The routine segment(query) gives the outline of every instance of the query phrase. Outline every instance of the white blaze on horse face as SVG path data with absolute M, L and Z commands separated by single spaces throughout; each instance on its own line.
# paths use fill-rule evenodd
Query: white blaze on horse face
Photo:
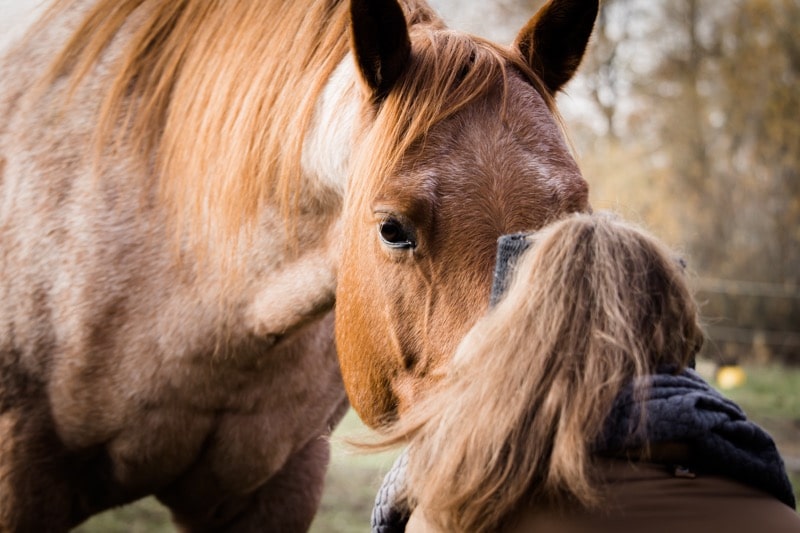
M 344 196 L 347 177 L 349 173 L 349 162 L 351 154 L 355 126 L 360 107 L 360 94 L 358 90 L 355 62 L 349 53 L 335 70 L 326 85 L 317 103 L 312 123 L 304 143 L 301 162 L 306 179 L 318 180 L 322 186 L 332 189 Z

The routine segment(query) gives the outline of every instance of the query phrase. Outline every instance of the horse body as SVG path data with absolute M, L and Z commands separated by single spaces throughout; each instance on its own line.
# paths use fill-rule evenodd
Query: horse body
M 0 143 L 3 164 L 0 185 L 3 299 L 0 322 L 2 421 L 5 435 L 0 477 L 3 526 L 21 530 L 40 524 L 9 521 L 20 507 L 25 517 L 50 527 L 66 527 L 99 510 L 155 492 L 179 514 L 202 509 L 207 524 L 230 513 L 223 498 L 245 497 L 264 484 L 295 455 L 330 429 L 346 404 L 333 343 L 334 240 L 316 226 L 329 215 L 321 211 L 298 215 L 298 235 L 304 248 L 291 259 L 284 252 L 289 236 L 276 210 L 262 212 L 253 245 L 241 250 L 241 271 L 234 282 L 226 282 L 219 272 L 199 266 L 188 254 L 176 263 L 174 245 L 164 231 L 168 216 L 134 160 L 124 154 L 106 160 L 102 179 L 95 178 L 86 147 L 91 146 L 105 67 L 115 60 L 114 44 L 65 109 L 62 100 L 66 84 L 63 80 L 32 104 L 24 99 L 42 73 L 28 67 L 47 65 L 41 58 L 52 57 L 64 43 L 35 38 L 40 49 L 21 48 L 5 59 L 2 116 L 7 118 Z M 318 499 L 321 472 L 295 487 L 310 503 Z M 52 514 L 39 512 L 38 508 L 52 507 Z
M 334 344 L 334 299 L 338 352 L 352 404 L 369 423 L 377 423 L 411 401 L 486 304 L 495 238 L 502 233 L 536 227 L 564 212 L 586 209 L 586 188 L 553 119 L 546 88 L 532 86 L 533 75 L 511 52 L 447 30 L 426 5 L 416 2 L 327 2 L 291 3 L 246 2 L 221 8 L 256 27 L 214 26 L 209 2 L 77 0 L 55 10 L 3 59 L 0 70 L 0 420 L 0 530 L 65 530 L 101 510 L 155 493 L 185 529 L 301 530 L 309 526 L 319 500 L 327 455 L 325 436 L 347 405 Z M 281 11 L 281 32 L 318 43 L 296 63 L 259 44 L 258 16 L 270 16 Z M 431 79 L 413 73 L 415 60 L 424 71 L 430 51 L 460 42 L 442 55 L 465 72 L 454 76 L 439 67 Z M 152 41 L 179 47 L 126 77 L 120 67 L 135 43 L 143 43 L 132 65 L 157 48 Z M 414 225 L 415 251 L 386 247 L 387 219 Z M 219 38 L 203 54 L 173 35 L 197 18 L 204 24 L 190 30 Z M 283 70 L 309 86 L 272 87 L 269 75 Z M 421 119 L 396 105 L 423 100 L 431 111 Z M 265 64 L 237 67 L 248 54 L 247 43 L 262 53 Z M 136 41 L 154 20 L 168 29 Z M 450 101 L 450 89 L 471 86 L 473 92 Z M 58 70 L 48 79 L 46 69 L 66 48 Z M 83 49 L 72 41 L 93 26 Z M 348 53 L 349 17 L 353 16 L 353 51 Z M 112 27 L 106 42 L 90 37 Z M 480 66 L 494 64 L 486 83 Z M 102 96 L 118 90 L 118 105 Z M 238 101 L 228 109 L 220 93 Z M 247 108 L 261 91 L 269 97 Z M 371 170 L 386 171 L 370 182 Z

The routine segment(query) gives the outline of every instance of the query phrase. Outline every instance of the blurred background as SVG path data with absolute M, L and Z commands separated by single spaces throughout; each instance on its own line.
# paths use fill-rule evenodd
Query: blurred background
M 800 0 L 604 0 L 592 43 L 578 76 L 557 99 L 578 159 L 589 182 L 594 208 L 614 210 L 645 226 L 679 250 L 688 263 L 709 334 L 698 369 L 774 435 L 790 469 L 797 490 L 800 468 L 800 38 Z M 393 455 L 359 457 L 337 439 L 364 431 L 352 412 L 336 433 L 334 456 L 322 511 L 312 530 L 319 532 L 366 531 L 372 498 Z M 452 27 L 507 43 L 544 2 L 536 0 L 430 0 Z M 166 512 L 151 500 L 93 520 L 76 531 L 170 531 Z M 0 0 L 0 47 L 13 40 L 35 16 L 40 1 Z

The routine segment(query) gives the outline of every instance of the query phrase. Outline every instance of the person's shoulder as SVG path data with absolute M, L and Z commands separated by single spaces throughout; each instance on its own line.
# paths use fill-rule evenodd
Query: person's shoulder
M 511 533 L 533 532 L 556 533 L 619 533 L 645 531 L 649 533 L 702 533 L 721 530 L 727 533 L 800 533 L 800 515 L 779 500 L 766 493 L 728 478 L 701 474 L 679 466 L 648 462 L 619 459 L 602 459 L 598 463 L 603 503 L 596 509 L 552 509 L 533 504 L 521 507 L 512 518 L 507 531 Z

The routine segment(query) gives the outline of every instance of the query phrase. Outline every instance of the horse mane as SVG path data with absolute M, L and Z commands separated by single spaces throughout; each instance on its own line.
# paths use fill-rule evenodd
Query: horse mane
M 442 382 L 384 433 L 375 447 L 410 444 L 406 496 L 419 505 L 427 519 L 446 531 L 493 531 L 521 504 L 598 506 L 600 497 L 593 471 L 592 448 L 621 388 L 665 365 L 679 369 L 685 367 L 703 343 L 697 309 L 681 268 L 669 250 L 646 232 L 605 215 L 577 214 L 550 226 L 534 236 L 535 243 L 518 263 L 516 275 L 504 297 L 463 339 Z M 641 402 L 648 392 L 643 388 L 635 395 Z
M 197 235 L 197 243 L 235 239 L 247 222 L 253 222 L 266 203 L 276 202 L 286 217 L 295 210 L 303 192 L 299 189 L 303 141 L 310 125 L 319 96 L 328 79 L 348 50 L 349 13 L 347 1 L 286 2 L 281 0 L 257 0 L 230 2 L 209 2 L 205 0 L 97 0 L 51 66 L 43 85 L 68 75 L 70 97 L 120 34 L 126 37 L 119 58 L 110 66 L 109 83 L 97 121 L 97 161 L 111 138 L 123 150 L 138 157 L 141 163 L 156 170 L 148 175 L 157 180 L 162 198 L 179 221 Z M 411 0 L 406 11 L 411 20 L 426 20 L 421 4 Z M 56 0 L 47 16 L 72 8 L 81 0 Z
M 315 105 L 327 81 L 348 52 L 349 4 L 346 0 L 297 1 L 269 0 L 210 2 L 203 0 L 96 0 L 53 63 L 42 86 L 66 75 L 69 95 L 73 94 L 118 39 L 121 52 L 109 68 L 107 91 L 102 99 L 96 130 L 96 161 L 102 164 L 102 153 L 114 139 L 114 149 L 135 157 L 156 183 L 163 203 L 175 219 L 176 226 L 201 251 L 213 242 L 234 254 L 243 229 L 249 227 L 266 205 L 276 204 L 288 223 L 307 195 L 300 185 L 302 147 L 314 115 Z M 443 23 L 423 0 L 403 0 L 403 8 L 412 33 L 413 47 L 411 63 L 398 85 L 380 105 L 373 125 L 363 135 L 371 137 L 354 172 L 374 187 L 392 171 L 404 153 L 434 125 L 483 95 L 494 81 L 505 78 L 505 64 L 510 64 L 529 78 L 554 112 L 551 96 L 515 50 L 445 30 Z M 78 5 L 83 0 L 56 0 L 48 16 Z
M 234 242 L 243 227 L 254 220 L 266 203 L 275 201 L 286 216 L 300 200 L 300 159 L 304 137 L 312 120 L 315 103 L 329 76 L 347 52 L 347 2 L 288 2 L 273 0 L 210 2 L 203 0 L 100 0 L 95 3 L 52 65 L 49 79 L 68 74 L 72 93 L 96 64 L 117 35 L 125 31 L 129 36 L 109 76 L 109 86 L 102 102 L 96 133 L 98 158 L 109 138 L 145 165 L 156 168 L 148 174 L 159 183 L 160 194 L 178 224 L 197 243 Z M 67 9 L 75 0 L 59 0 L 52 10 Z

